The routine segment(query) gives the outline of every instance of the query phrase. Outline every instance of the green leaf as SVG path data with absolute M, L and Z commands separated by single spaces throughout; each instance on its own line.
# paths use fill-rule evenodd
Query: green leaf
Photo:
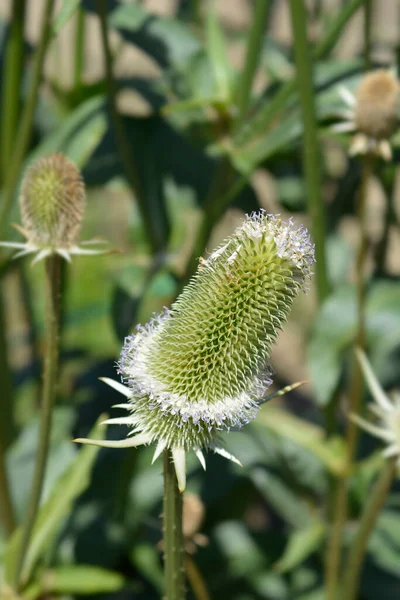
M 371 537 L 368 547 L 368 549 L 375 563 L 382 569 L 398 577 L 400 573 L 399 563 L 400 547 L 400 517 L 398 511 L 392 510 L 384 510 L 380 516 Z
M 356 323 L 356 308 L 354 287 L 344 285 L 326 300 L 315 322 L 308 350 L 309 362 L 311 377 L 317 402 L 324 407 L 329 402 L 340 378 L 343 362 L 343 355 L 354 339 Z
M 83 595 L 102 594 L 115 592 L 122 588 L 124 584 L 124 579 L 122 575 L 116 572 L 102 568 L 90 565 L 71 565 L 55 568 L 45 572 L 41 582 L 41 595 L 55 594 L 66 595 L 74 594 Z
M 164 577 L 162 568 L 160 564 L 159 555 L 153 546 L 147 543 L 136 543 L 133 548 L 130 557 L 133 565 L 142 575 L 148 579 L 162 597 L 164 589 Z
M 307 526 L 311 519 L 311 515 L 304 501 L 279 477 L 261 467 L 252 467 L 250 471 L 250 478 L 255 486 L 265 498 L 266 500 L 282 518 L 294 527 L 302 527 Z
M 323 306 L 316 320 L 308 350 L 310 371 L 316 398 L 319 404 L 323 406 L 328 403 L 339 381 L 341 375 L 346 352 L 354 341 L 356 327 L 356 306 L 355 291 L 353 287 L 345 285 L 338 288 L 334 294 L 330 296 Z M 388 359 L 393 357 L 400 342 L 400 315 L 398 309 L 400 302 L 400 288 L 395 282 L 379 281 L 374 284 L 369 291 L 366 304 L 366 319 L 368 338 L 368 343 L 372 350 L 371 357 L 375 373 L 380 381 L 393 381 L 398 371 L 398 361 Z
M 105 133 L 107 126 L 107 120 L 105 110 L 105 100 L 103 95 L 99 95 L 91 98 L 79 105 L 58 128 L 51 134 L 47 136 L 44 140 L 29 156 L 29 162 L 44 154 L 56 151 L 61 152 L 68 156 L 78 167 L 82 168 L 87 162 L 99 143 Z
M 260 411 L 257 419 L 257 423 L 261 424 L 268 429 L 283 437 L 287 438 L 296 444 L 308 450 L 323 462 L 327 469 L 332 473 L 337 475 L 342 472 L 344 465 L 344 449 L 342 441 L 338 438 L 329 440 L 326 440 L 325 431 L 320 427 L 306 421 L 277 407 L 268 404 L 264 409 Z
M 200 41 L 191 33 L 189 28 L 178 20 L 172 17 L 161 17 L 148 12 L 138 3 L 125 3 L 120 5 L 110 14 L 109 25 L 118 29 L 127 40 L 135 44 L 165 68 L 170 67 L 181 67 L 196 53 L 201 50 Z
M 308 526 L 293 533 L 290 537 L 284 553 L 280 560 L 275 564 L 275 568 L 278 572 L 283 573 L 291 570 L 298 566 L 320 547 L 325 535 L 325 525 L 317 519 Z
M 215 13 L 213 10 L 209 10 L 207 14 L 206 30 L 207 40 L 207 48 L 211 64 L 214 71 L 217 90 L 217 98 L 221 101 L 227 104 L 231 97 L 230 81 L 231 77 L 231 67 L 228 59 L 226 43 L 223 30 Z
M 52 543 L 60 528 L 64 519 L 69 513 L 76 498 L 85 490 L 89 483 L 91 470 L 99 449 L 92 446 L 86 446 L 77 453 L 76 458 L 54 486 L 48 500 L 41 506 L 31 538 L 22 574 L 22 580 L 26 582 L 30 579 L 34 567 L 46 552 L 48 547 Z M 5 567 L 5 578 L 7 582 L 13 582 L 19 546 L 21 542 L 22 532 L 22 527 L 18 527 L 7 546 L 4 563 Z M 103 439 L 105 432 L 105 428 L 100 426 L 100 422 L 104 420 L 104 415 L 101 415 L 89 436 L 95 439 Z
M 365 0 L 351 0 L 344 3 L 343 5 L 333 17 L 329 16 L 325 30 L 321 36 L 321 40 L 316 47 L 314 54 L 316 58 L 321 58 L 327 55 L 334 47 L 347 24 L 359 8 L 364 4 Z
M 233 163 L 240 172 L 244 174 L 249 174 L 260 164 L 275 154 L 284 150 L 299 140 L 302 133 L 303 127 L 301 122 L 300 115 L 296 113 L 284 119 L 279 125 L 269 132 L 258 128 L 257 132 L 251 143 L 243 147 L 238 142 L 234 147 L 231 156 Z
M 56 36 L 62 28 L 69 20 L 78 8 L 80 4 L 80 0 L 64 0 L 63 4 L 61 8 L 56 16 L 54 20 L 53 27 L 53 32 Z

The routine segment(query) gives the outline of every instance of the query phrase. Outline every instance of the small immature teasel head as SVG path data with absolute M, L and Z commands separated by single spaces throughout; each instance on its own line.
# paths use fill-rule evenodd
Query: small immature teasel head
M 104 250 L 88 249 L 81 248 L 77 244 L 78 238 L 85 211 L 85 186 L 80 172 L 76 165 L 61 153 L 54 153 L 35 160 L 27 169 L 22 180 L 19 200 L 23 227 L 14 225 L 25 238 L 26 242 L 0 242 L 0 246 L 19 249 L 14 258 L 35 252 L 34 263 L 53 254 L 57 254 L 70 262 L 72 254 L 102 254 Z M 100 242 L 98 240 L 83 241 L 81 245 L 89 245 Z
M 67 248 L 72 247 L 76 242 L 80 231 L 85 209 L 85 189 L 81 174 L 75 165 L 62 154 L 55 153 L 35 161 L 26 171 L 21 185 L 20 200 L 21 215 L 23 227 L 27 234 L 29 241 L 39 246 L 49 246 Z

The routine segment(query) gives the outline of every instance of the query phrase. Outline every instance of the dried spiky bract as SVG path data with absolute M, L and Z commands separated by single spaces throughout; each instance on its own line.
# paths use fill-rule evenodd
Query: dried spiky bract
M 400 85 L 396 76 L 389 71 L 381 69 L 367 74 L 362 80 L 355 96 L 346 88 L 342 87 L 339 91 L 348 108 L 344 113 L 346 120 L 333 126 L 334 130 L 338 132 L 356 132 L 349 148 L 350 155 L 369 154 L 380 156 L 385 160 L 390 160 L 392 156 L 390 141 L 398 126 L 398 115 L 400 100 Z
M 400 97 L 400 86 L 396 77 L 388 71 L 384 70 L 378 70 L 367 75 L 363 78 L 356 94 L 355 117 L 356 128 L 362 133 L 377 140 L 388 139 L 395 131 L 398 124 L 398 112 Z
M 71 161 L 61 154 L 54 153 L 33 163 L 27 170 L 24 176 L 21 188 L 20 199 L 21 216 L 24 229 L 28 236 L 29 241 L 39 246 L 48 246 L 56 248 L 69 248 L 75 244 L 80 230 L 85 208 L 85 190 L 81 175 L 77 168 Z

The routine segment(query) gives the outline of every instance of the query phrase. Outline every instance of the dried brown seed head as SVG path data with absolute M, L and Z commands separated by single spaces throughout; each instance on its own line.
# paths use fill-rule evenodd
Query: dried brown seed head
M 389 138 L 396 130 L 398 123 L 398 118 L 397 113 L 400 101 L 400 85 L 398 79 L 387 70 L 378 70 L 366 75 L 362 80 L 356 94 L 355 117 L 355 122 L 357 130 L 369 137 L 380 140 Z

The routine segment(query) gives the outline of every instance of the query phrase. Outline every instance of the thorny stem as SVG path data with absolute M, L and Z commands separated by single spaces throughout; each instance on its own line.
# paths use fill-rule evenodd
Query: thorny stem
M 59 348 L 60 265 L 61 258 L 56 255 L 46 258 L 46 302 L 45 325 L 46 344 L 44 362 L 44 366 L 38 453 L 36 459 L 33 481 L 20 544 L 14 577 L 14 582 L 15 589 L 21 589 L 24 583 L 24 564 L 39 507 L 43 486 L 49 448 L 53 409 L 56 395 Z
M 348 478 L 352 471 L 359 433 L 357 425 L 349 419 L 346 434 L 346 468 L 344 474 L 338 482 L 334 513 L 334 521 L 328 546 L 326 568 L 326 578 L 327 600 L 335 600 L 339 577 L 342 537 L 347 518 L 348 506 Z M 374 163 L 372 157 L 367 155 L 364 159 L 361 184 L 358 197 L 357 213 L 360 229 L 361 237 L 356 262 L 357 319 L 357 328 L 355 340 L 355 347 L 365 350 L 366 335 L 365 330 L 365 302 L 366 298 L 365 269 L 368 242 L 365 216 L 368 185 L 373 172 Z M 358 361 L 354 358 L 352 375 L 349 393 L 349 414 L 359 415 L 363 390 L 363 377 L 361 368 Z
M 182 521 L 182 495 L 179 491 L 178 486 L 177 479 L 171 453 L 169 450 L 165 450 L 163 455 L 164 459 L 164 498 L 163 509 L 164 535 L 165 587 L 167 600 L 184 600 L 185 596 L 184 546 L 183 544 Z
M 33 60 L 30 88 L 25 103 L 12 154 L 8 168 L 3 190 L 2 203 L 0 210 L 0 238 L 3 234 L 8 215 L 14 196 L 14 190 L 19 178 L 20 168 L 26 152 L 29 143 L 40 83 L 43 71 L 44 60 L 51 32 L 51 20 L 55 0 L 46 0 L 43 10 L 43 18 L 40 37 Z
M 375 483 L 370 493 L 365 507 L 363 511 L 357 532 L 350 549 L 346 564 L 343 583 L 343 600 L 356 600 L 362 564 L 367 548 L 369 538 L 391 486 L 394 477 L 396 472 L 398 456 L 387 460 L 385 467 L 378 479 Z

